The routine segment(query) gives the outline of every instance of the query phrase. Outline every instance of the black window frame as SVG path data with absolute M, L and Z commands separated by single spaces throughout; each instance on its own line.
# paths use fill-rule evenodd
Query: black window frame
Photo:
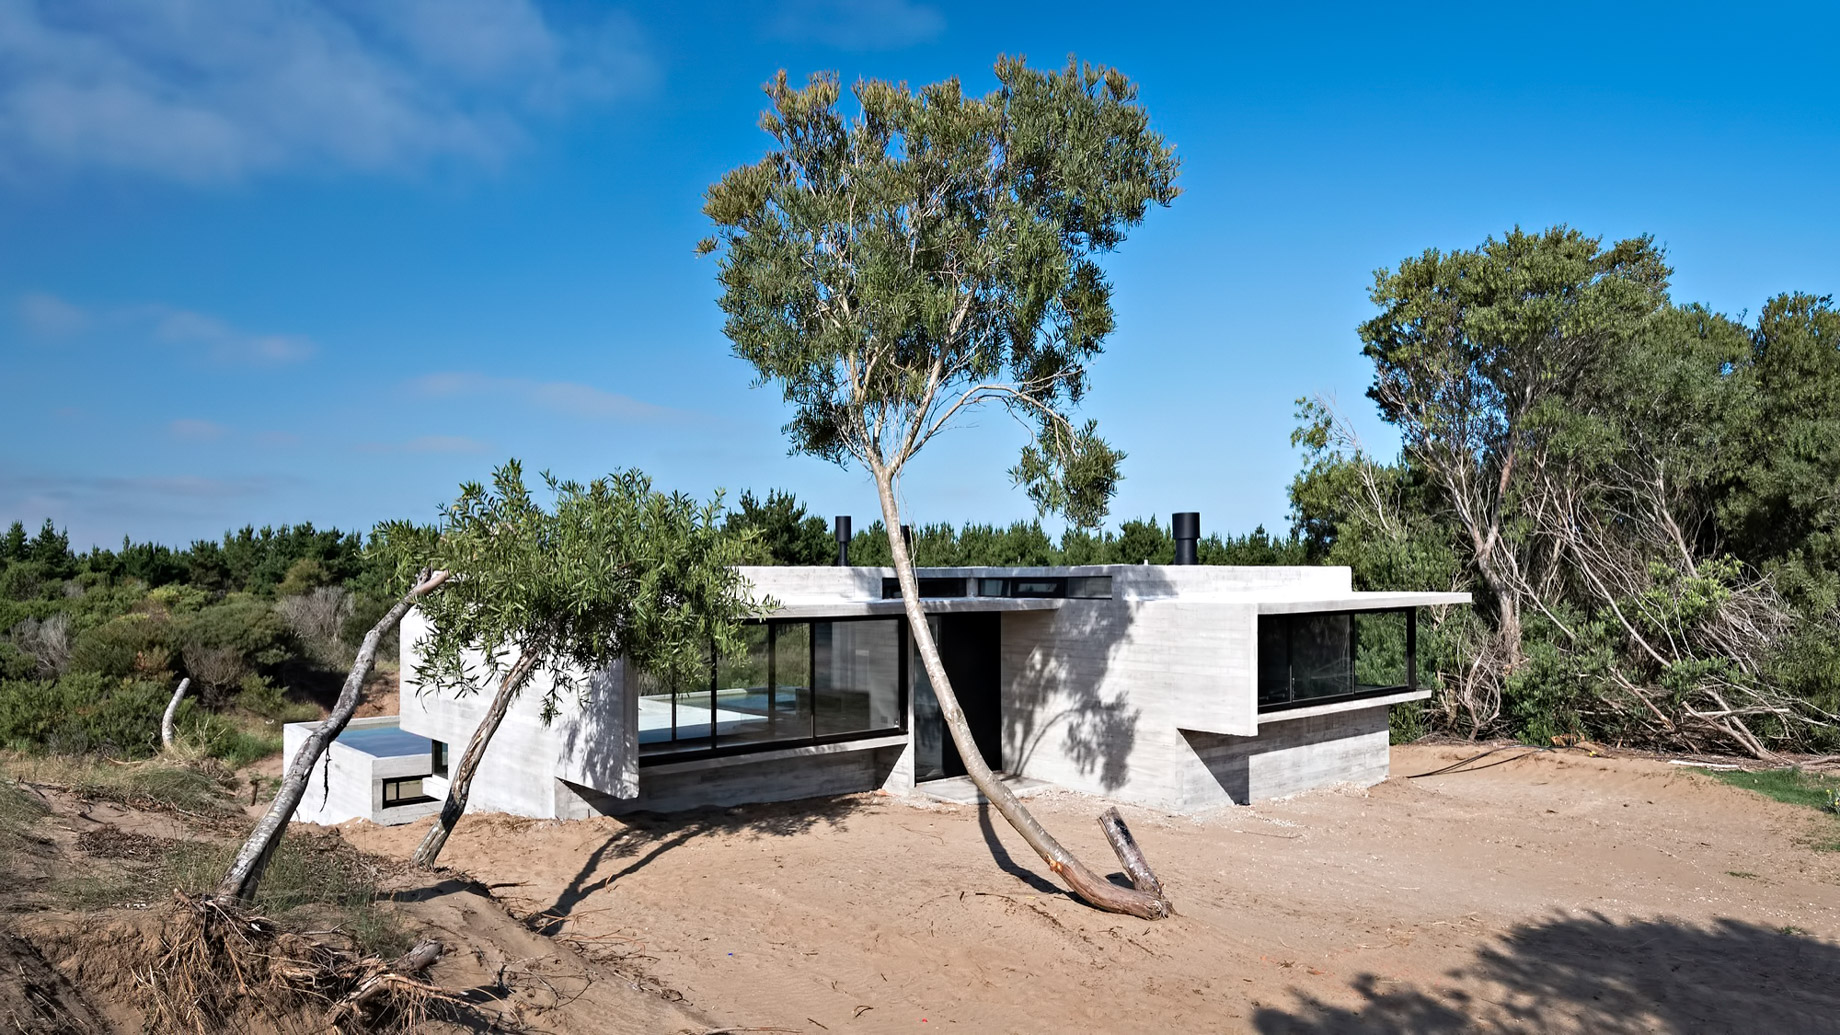
M 382 783 L 381 808 L 388 809 L 430 803 L 438 800 L 432 796 L 424 793 L 412 797 L 397 797 L 392 800 L 392 789 L 400 790 L 401 785 L 413 782 L 421 783 L 430 777 L 428 775 L 393 778 L 383 778 Z
M 916 578 L 919 595 L 922 599 L 955 599 L 971 596 L 968 586 L 969 580 L 964 577 L 929 576 Z M 882 582 L 882 599 L 898 599 L 902 595 L 898 579 L 885 577 Z
M 1256 710 L 1260 714 L 1276 713 L 1321 705 L 1357 701 L 1419 690 L 1416 658 L 1418 609 L 1413 606 L 1341 610 L 1291 612 L 1258 615 L 1258 620 L 1284 619 L 1286 627 L 1286 660 L 1287 698 L 1266 704 L 1262 677 L 1266 659 L 1258 657 L 1254 666 Z M 1350 619 L 1350 666 L 1356 659 L 1354 643 L 1355 629 L 1353 620 L 1356 615 L 1404 614 L 1406 623 L 1405 664 L 1405 683 L 1361 688 L 1347 693 L 1300 698 L 1295 698 L 1295 673 L 1289 657 L 1291 623 L 1297 618 L 1327 615 L 1347 615 Z M 1263 629 L 1255 635 L 1255 643 L 1262 648 Z
M 711 691 L 710 734 L 705 738 L 677 738 L 676 701 L 673 694 L 672 738 L 666 744 L 678 744 L 699 739 L 709 740 L 709 747 L 646 751 L 645 745 L 638 745 L 638 764 L 642 767 L 808 747 L 908 734 L 910 706 L 909 656 L 911 652 L 911 633 L 905 617 L 878 615 L 845 616 L 754 620 L 743 624 L 768 627 L 768 684 L 776 685 L 778 626 L 879 621 L 895 623 L 897 634 L 897 704 L 898 726 L 823 735 L 816 734 L 817 716 L 815 706 L 811 715 L 810 737 L 723 744 L 716 728 L 718 660 L 712 643 L 709 685 Z M 807 677 L 816 680 L 816 635 L 807 635 Z

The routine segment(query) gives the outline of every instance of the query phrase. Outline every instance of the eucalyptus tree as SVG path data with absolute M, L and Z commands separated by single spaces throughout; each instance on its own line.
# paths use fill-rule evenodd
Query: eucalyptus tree
M 497 683 L 490 704 L 453 771 L 442 812 L 412 857 L 416 865 L 432 865 L 464 811 L 479 764 L 510 708 L 536 677 L 546 675 L 541 717 L 550 722 L 569 695 L 583 696 L 588 675 L 622 657 L 671 686 L 707 677 L 712 651 L 737 650 L 739 622 L 760 613 L 735 567 L 748 543 L 719 527 L 720 498 L 702 506 L 683 494 L 659 494 L 641 472 L 629 470 L 584 484 L 541 476 L 555 504 L 548 510 L 526 489 L 520 465 L 514 460 L 495 471 L 491 487 L 469 482 L 443 514 L 430 563 L 453 574 L 445 591 L 421 605 L 429 624 L 417 672 L 423 693 L 475 694 L 483 683 Z
M 783 72 L 765 88 L 772 105 L 760 122 L 775 144 L 762 160 L 730 171 L 707 192 L 705 211 L 717 229 L 698 250 L 719 253 L 720 302 L 735 353 L 753 366 L 759 384 L 777 384 L 794 413 L 786 428 L 794 452 L 863 466 L 875 481 L 882 519 L 917 650 L 971 780 L 1073 890 L 1096 907 L 1155 917 L 1168 911 L 1159 895 L 1117 887 L 1093 873 L 1053 838 L 986 766 L 976 748 L 920 605 L 911 557 L 900 533 L 900 480 L 908 464 L 937 436 L 981 407 L 1001 407 L 1030 432 L 1011 475 L 1042 512 L 1059 512 L 1079 526 L 1095 525 L 1115 492 L 1122 454 L 1070 413 L 1086 393 L 1089 363 L 1114 327 L 1111 291 L 1096 257 L 1118 246 L 1151 206 L 1175 199 L 1178 162 L 1137 101 L 1137 87 L 1120 71 L 1073 61 L 1057 72 L 1032 69 L 1021 59 L 1000 58 L 995 91 L 968 95 L 955 78 L 911 91 L 906 85 L 865 79 L 854 86 L 855 113 L 841 112 L 838 77 L 824 73 L 795 88 Z
M 1577 386 L 1602 380 L 1607 363 L 1641 336 L 1651 318 L 1666 305 L 1669 270 L 1652 238 L 1638 237 L 1603 247 L 1601 240 L 1562 226 L 1535 233 L 1516 230 L 1473 249 L 1445 252 L 1433 249 L 1378 272 L 1370 297 L 1382 311 L 1359 327 L 1360 338 L 1376 372 L 1369 393 L 1385 419 L 1399 429 L 1406 457 L 1435 483 L 1494 617 L 1502 674 L 1521 666 L 1523 615 L 1538 579 L 1535 479 L 1574 412 L 1567 401 Z

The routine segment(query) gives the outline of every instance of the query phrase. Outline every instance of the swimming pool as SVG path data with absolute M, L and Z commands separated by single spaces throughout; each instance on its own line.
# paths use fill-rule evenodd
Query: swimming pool
M 427 738 L 401 730 L 398 726 L 389 725 L 344 730 L 337 739 L 338 743 L 376 758 L 388 758 L 432 754 L 432 742 Z

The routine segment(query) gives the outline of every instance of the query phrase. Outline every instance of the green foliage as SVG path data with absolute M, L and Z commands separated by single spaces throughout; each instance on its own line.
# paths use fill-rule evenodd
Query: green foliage
M 452 572 L 451 581 L 420 604 L 431 624 L 419 673 L 426 687 L 473 693 L 482 678 L 495 678 L 519 659 L 532 658 L 551 678 L 545 697 L 545 717 L 552 715 L 563 693 L 579 691 L 573 673 L 595 671 L 622 655 L 670 684 L 706 677 L 712 646 L 724 652 L 739 651 L 738 621 L 760 612 L 733 565 L 751 545 L 748 537 L 728 534 L 719 524 L 720 500 L 700 506 L 685 495 L 655 493 L 645 475 L 630 470 L 584 484 L 542 476 L 554 506 L 546 510 L 525 488 L 520 464 L 512 460 L 495 472 L 492 487 L 468 483 L 455 503 L 444 508 L 436 539 L 419 530 L 401 530 L 401 549 L 427 567 Z M 473 649 L 484 652 L 483 671 L 465 660 Z
M 764 504 L 757 500 L 751 492 L 743 491 L 738 501 L 738 510 L 728 513 L 724 525 L 725 530 L 738 536 L 753 533 L 746 555 L 748 563 L 779 565 L 826 565 L 834 560 L 836 548 L 831 530 L 822 516 L 807 515 L 805 505 L 798 503 L 792 493 L 775 489 L 770 491 Z
M 71 645 L 69 671 L 76 673 L 92 673 L 115 679 L 137 676 L 165 679 L 177 661 L 178 637 L 171 621 L 157 613 L 130 613 L 118 616 L 78 634 Z
M 1036 429 L 1011 474 L 1043 512 L 1060 512 L 1081 527 L 1099 522 L 1115 489 L 1122 455 L 1099 437 L 1093 423 L 1075 424 L 1066 412 L 1085 395 L 1087 365 L 1113 327 L 1110 291 L 1095 257 L 1118 246 L 1151 206 L 1175 199 L 1177 160 L 1136 102 L 1136 87 L 1118 71 L 1070 61 L 1064 71 L 1043 73 L 1007 57 L 996 64 L 997 90 L 969 97 L 955 79 L 912 90 L 905 85 L 867 79 L 854 85 L 855 115 L 840 112 L 837 76 L 820 74 L 800 90 L 783 75 L 766 88 L 773 107 L 760 120 L 775 146 L 760 162 L 732 170 L 708 191 L 704 210 L 716 228 L 700 250 L 721 252 L 719 275 L 726 333 L 762 383 L 776 384 L 795 412 L 786 429 L 795 450 L 839 462 L 853 457 L 882 479 L 897 477 L 903 465 L 962 411 L 990 402 Z
M 1174 542 L 1168 527 L 1153 518 L 1126 520 L 1117 533 L 1076 528 L 1066 528 L 1058 542 L 1048 536 L 1038 521 L 1017 521 L 1006 527 L 976 523 L 955 527 L 949 523 L 928 524 L 913 530 L 913 560 L 916 565 L 931 567 L 999 566 L 1009 567 L 1168 563 L 1173 559 Z M 1200 564 L 1247 565 L 1299 564 L 1308 562 L 1305 546 L 1299 538 L 1273 539 L 1261 526 L 1245 536 L 1208 535 L 1198 544 L 1197 557 Z M 849 551 L 852 565 L 890 567 L 892 560 L 884 525 L 879 519 L 853 534 Z M 827 557 L 819 563 L 829 563 L 835 558 Z
M 294 656 L 295 649 L 289 629 L 268 602 L 243 594 L 234 594 L 197 612 L 186 622 L 180 634 L 186 671 L 208 691 L 227 692 L 236 687 L 251 673 L 271 673 Z
M 1369 457 L 1328 405 L 1302 402 L 1294 441 L 1306 457 L 1292 488 L 1293 526 L 1313 559 L 1351 566 L 1357 589 L 1472 589 L 1478 600 L 1473 616 L 1440 616 L 1421 629 L 1421 644 L 1446 692 L 1429 714 L 1461 733 L 1509 734 L 1540 743 L 1558 734 L 1759 751 L 1762 744 L 1807 748 L 1840 744 L 1840 649 L 1831 633 L 1840 614 L 1840 492 L 1840 318 L 1826 298 L 1786 294 L 1768 302 L 1754 327 L 1666 296 L 1670 271 L 1647 236 L 1606 245 L 1565 226 L 1535 233 L 1515 231 L 1470 250 L 1425 252 L 1377 274 L 1372 297 L 1380 312 L 1359 328 L 1375 376 L 1368 394 L 1401 435 L 1402 453 L 1390 464 Z
M 156 684 L 108 678 L 93 672 L 73 673 L 53 681 L 10 681 L 0 684 L 0 743 L 12 749 L 78 753 L 94 752 L 132 757 L 150 754 L 159 747 L 159 720 L 171 691 Z
M 257 729 L 247 728 L 216 712 L 183 707 L 178 726 L 178 740 L 187 748 L 204 757 L 215 759 L 235 769 L 277 754 L 283 750 L 283 739 L 279 728 L 273 726 Z

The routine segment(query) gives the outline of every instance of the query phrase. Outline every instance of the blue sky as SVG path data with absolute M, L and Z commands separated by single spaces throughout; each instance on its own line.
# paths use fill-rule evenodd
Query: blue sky
M 1152 216 L 1109 261 L 1119 319 L 1085 409 L 1129 455 L 1115 517 L 1198 509 L 1212 532 L 1285 527 L 1293 399 L 1333 395 L 1382 452 L 1391 444 L 1362 395 L 1369 376 L 1354 337 L 1374 270 L 1429 247 L 1467 247 L 1510 227 L 1567 223 L 1609 238 L 1654 233 L 1675 263 L 1674 295 L 1737 314 L 1784 290 L 1840 290 L 1840 6 L 1565 4 L 1412 6 L 961 4 L 909 0 L 629 6 L 523 0 L 134 0 L 0 1 L 0 431 L 0 521 L 56 519 L 79 544 L 214 537 L 230 526 L 299 521 L 362 528 L 388 516 L 430 519 L 458 485 L 509 456 L 577 478 L 633 465 L 686 492 L 789 487 L 821 514 L 874 515 L 873 491 L 860 474 L 785 454 L 777 394 L 756 388 L 720 333 L 712 260 L 695 258 L 701 191 L 728 168 L 760 156 L 760 85 L 781 68 L 926 82 L 955 75 L 982 91 L 999 52 L 1057 65 L 1070 53 L 1123 68 L 1183 160 L 1184 197 Z M 994 413 L 929 447 L 905 487 L 913 521 L 1008 521 L 1031 512 L 1005 476 L 1021 433 Z

